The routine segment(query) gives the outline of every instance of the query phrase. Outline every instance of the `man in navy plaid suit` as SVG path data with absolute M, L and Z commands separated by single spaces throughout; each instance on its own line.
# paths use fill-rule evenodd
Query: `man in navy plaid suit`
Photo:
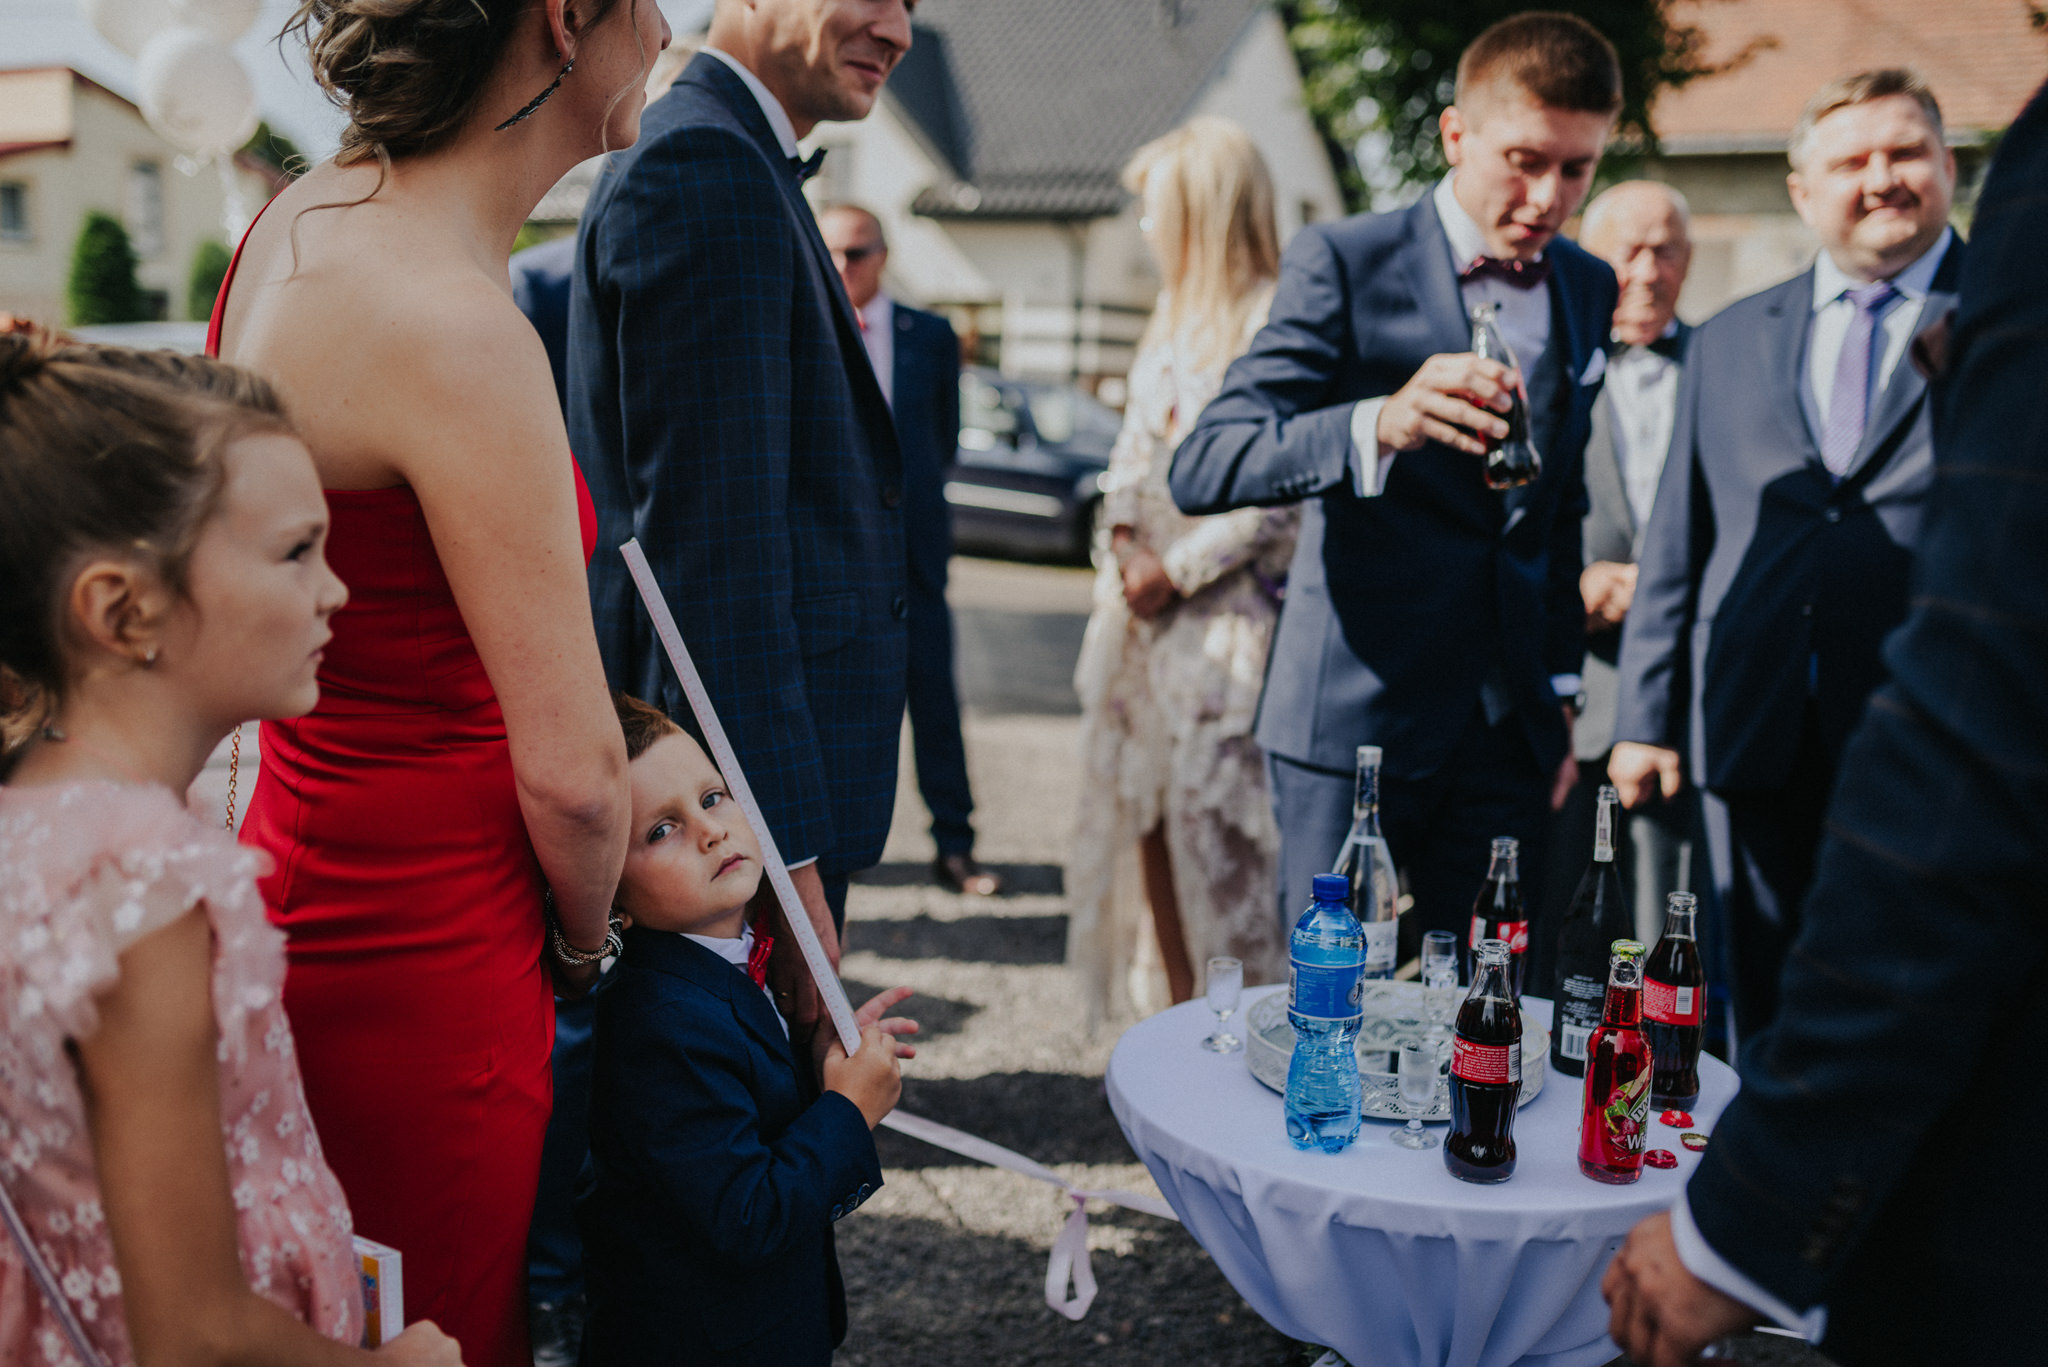
M 601 541 L 591 574 L 597 631 L 611 683 L 680 715 L 687 708 L 614 548 L 634 536 L 645 549 L 811 917 L 835 955 L 848 875 L 879 860 L 892 815 L 904 698 L 907 602 L 900 457 L 891 418 L 800 184 L 816 167 L 798 158 L 796 141 L 820 121 L 864 118 L 910 41 L 910 0 L 719 0 L 704 49 L 645 115 L 637 144 L 615 155 L 594 189 L 582 220 L 571 306 L 569 430 L 599 510 Z

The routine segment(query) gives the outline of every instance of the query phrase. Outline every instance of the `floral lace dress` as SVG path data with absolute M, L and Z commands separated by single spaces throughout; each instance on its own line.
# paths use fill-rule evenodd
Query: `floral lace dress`
M 212 994 L 219 1036 L 220 1102 L 243 1271 L 254 1289 L 332 1339 L 354 1344 L 362 1339 L 363 1307 L 346 1199 L 322 1157 L 301 1090 L 291 1032 L 279 999 L 285 968 L 283 936 L 268 924 L 255 883 L 261 857 L 201 824 L 161 788 L 84 783 L 0 790 L 0 1010 L 7 1026 L 0 1042 L 0 1178 L 95 1346 L 112 1367 L 133 1362 L 77 1073 L 66 1042 L 91 1035 L 97 1024 L 96 998 L 115 983 L 123 950 L 204 902 L 214 933 Z M 0 1363 L 57 1365 L 77 1361 L 11 1240 L 0 1234 Z
M 1199 981 L 1208 956 L 1230 955 L 1243 960 L 1246 983 L 1277 981 L 1286 962 L 1274 907 L 1278 843 L 1262 753 L 1251 733 L 1299 518 L 1298 508 L 1250 508 L 1210 517 L 1188 517 L 1175 508 L 1167 483 L 1173 450 L 1221 384 L 1222 367 L 1198 369 L 1184 359 L 1187 348 L 1163 343 L 1142 350 L 1131 369 L 1124 425 L 1105 481 L 1104 526 L 1131 526 L 1138 544 L 1156 553 L 1181 597 L 1151 621 L 1138 620 L 1125 604 L 1120 573 L 1105 544 L 1099 545 L 1093 607 L 1075 677 L 1082 708 L 1083 788 L 1065 875 L 1070 912 L 1067 960 L 1079 970 L 1093 1020 L 1125 1020 L 1169 1004 L 1136 852 L 1142 835 L 1163 824 L 1189 957 Z M 1261 306 L 1252 311 L 1241 346 L 1265 320 Z

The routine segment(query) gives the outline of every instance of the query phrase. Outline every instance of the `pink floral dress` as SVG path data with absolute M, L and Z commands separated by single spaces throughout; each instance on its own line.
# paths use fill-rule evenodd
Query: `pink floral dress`
M 115 983 L 123 950 L 203 903 L 214 933 L 212 995 L 219 1036 L 220 1103 L 243 1271 L 254 1289 L 331 1338 L 353 1344 L 362 1339 L 363 1309 L 346 1199 L 324 1160 L 308 1113 L 280 992 L 285 970 L 283 936 L 268 924 L 255 882 L 263 858 L 203 825 L 164 788 L 82 783 L 0 790 L 0 1116 L 0 1177 L 94 1344 L 112 1367 L 133 1363 L 77 1072 L 66 1041 L 90 1036 L 97 1023 L 96 998 Z M 0 1233 L 0 1363 L 56 1366 L 76 1361 L 11 1240 Z

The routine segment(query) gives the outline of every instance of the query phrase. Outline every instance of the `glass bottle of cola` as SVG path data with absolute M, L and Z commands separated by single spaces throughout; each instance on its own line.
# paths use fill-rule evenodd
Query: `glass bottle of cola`
M 1486 939 L 1476 949 L 1477 967 L 1471 989 L 1456 1018 L 1448 1088 L 1452 1114 L 1450 1131 L 1442 1145 L 1446 1167 L 1453 1176 L 1476 1183 L 1497 1183 L 1511 1178 L 1517 1162 L 1513 1131 L 1521 1083 L 1522 1016 L 1508 986 L 1509 945 L 1500 939 Z
M 1550 1059 L 1552 1067 L 1566 1075 L 1582 1076 L 1590 1037 L 1601 1022 L 1609 975 L 1610 946 L 1631 936 L 1633 914 L 1626 904 L 1615 860 L 1619 800 L 1616 788 L 1605 784 L 1598 790 L 1598 813 L 1593 856 L 1574 893 L 1558 932 L 1555 980 L 1551 994 L 1556 1014 Z
M 1669 893 L 1664 930 L 1645 968 L 1643 1011 L 1646 1033 L 1655 1058 L 1651 1103 L 1658 1108 L 1690 1108 L 1700 1092 L 1698 1061 L 1704 1036 L 1707 976 L 1695 932 L 1696 897 L 1683 891 Z
M 1518 874 L 1519 842 L 1510 836 L 1493 839 L 1489 870 L 1474 905 L 1468 942 L 1467 977 L 1476 977 L 1476 955 L 1483 941 L 1496 938 L 1507 944 L 1510 956 L 1506 974 L 1514 1003 L 1519 1007 L 1523 986 L 1524 969 L 1529 945 L 1529 925 Z
M 1578 1161 L 1581 1172 L 1597 1181 L 1619 1185 L 1633 1183 L 1640 1177 L 1644 1158 L 1652 1073 L 1651 1050 L 1641 1030 L 1643 944 L 1631 939 L 1618 939 L 1611 945 L 1611 962 L 1601 1022 L 1590 1039 L 1586 1062 Z
M 1541 474 L 1542 462 L 1531 438 L 1525 385 L 1518 384 L 1504 417 L 1510 430 L 1504 439 L 1485 438 L 1489 444 L 1482 473 L 1489 489 L 1504 490 L 1533 483 Z M 1493 303 L 1475 304 L 1470 311 L 1473 354 L 1497 361 L 1521 374 L 1519 364 L 1500 331 Z
M 1358 746 L 1353 823 L 1332 870 L 1347 879 L 1350 890 L 1348 904 L 1364 930 L 1365 952 L 1364 979 L 1391 979 L 1396 968 L 1398 928 L 1398 884 L 1393 861 L 1379 825 L 1379 775 L 1382 759 L 1381 746 Z

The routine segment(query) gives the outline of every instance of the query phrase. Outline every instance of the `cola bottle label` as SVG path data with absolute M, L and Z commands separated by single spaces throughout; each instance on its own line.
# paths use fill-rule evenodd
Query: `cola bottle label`
M 1521 1079 L 1520 1044 L 1492 1045 L 1473 1042 L 1458 1035 L 1455 1039 L 1451 1073 L 1467 1082 L 1485 1084 L 1511 1084 L 1519 1086 Z
M 1665 1025 L 1694 1026 L 1701 1024 L 1704 991 L 1698 987 L 1673 985 L 1646 976 L 1644 983 L 1643 1012 L 1645 1018 Z
M 1361 1013 L 1363 994 L 1362 964 L 1355 962 L 1348 965 L 1318 965 L 1290 959 L 1289 1008 L 1294 1013 L 1308 1018 L 1332 1020 L 1353 1018 Z
M 1469 948 L 1476 951 L 1482 940 L 1489 938 L 1497 938 L 1507 942 L 1511 953 L 1517 955 L 1526 954 L 1529 946 L 1529 924 L 1526 920 L 1498 922 L 1490 935 L 1487 930 L 1487 918 L 1476 914 L 1471 921 Z

